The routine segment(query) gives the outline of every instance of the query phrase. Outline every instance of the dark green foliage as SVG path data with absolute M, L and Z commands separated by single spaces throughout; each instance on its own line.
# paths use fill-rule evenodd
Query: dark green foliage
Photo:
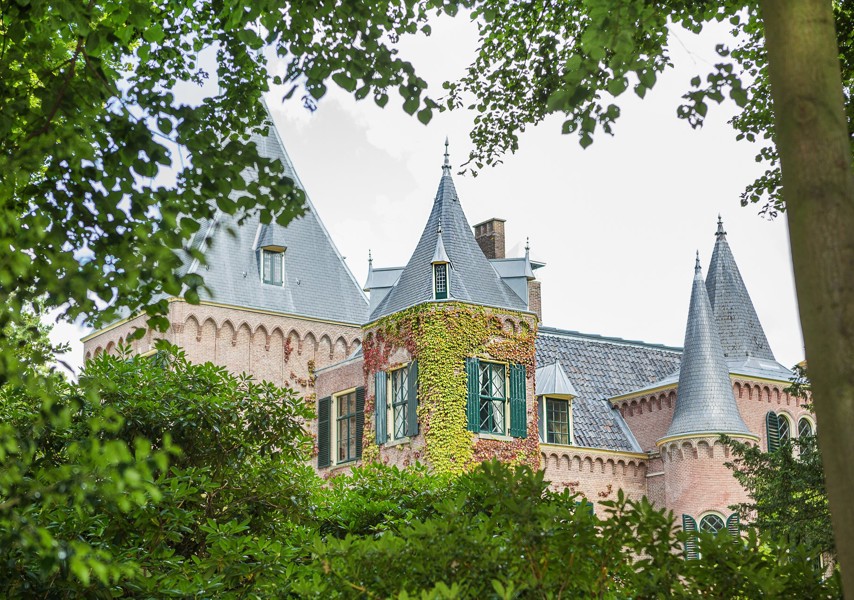
M 0 390 L 0 563 L 0 594 L 13 597 L 106 597 L 116 593 L 183 597 L 194 594 L 209 596 L 238 588 L 249 597 L 267 597 L 265 586 L 283 577 L 294 549 L 284 542 L 306 505 L 317 480 L 303 461 L 308 457 L 309 440 L 299 421 L 312 415 L 290 390 L 233 376 L 213 364 L 191 365 L 176 349 L 163 349 L 152 358 L 101 356 L 88 364 L 78 383 L 52 380 L 52 403 L 8 385 Z
M 652 508 L 647 501 L 632 502 L 620 494 L 616 500 L 602 503 L 609 518 L 599 519 L 569 492 L 549 491 L 541 472 L 488 462 L 454 480 L 431 483 L 428 475 L 375 466 L 333 481 L 325 493 L 327 517 L 321 521 L 321 537 L 312 548 L 312 558 L 295 571 L 291 591 L 302 596 L 322 598 L 740 598 L 840 598 L 836 580 L 824 581 L 819 568 L 804 559 L 800 550 L 761 544 L 755 533 L 738 540 L 728 535 L 697 534 L 699 560 L 685 561 L 679 549 L 685 536 L 675 533 L 672 517 Z
M 803 436 L 785 442 L 774 452 L 762 452 L 758 447 L 733 440 L 727 440 L 734 458 L 729 465 L 733 470 L 736 478 L 748 492 L 751 501 L 733 507 L 742 515 L 744 520 L 751 520 L 759 530 L 785 544 L 802 545 L 814 559 L 823 554 L 835 555 L 835 546 L 829 511 L 826 487 L 820 452 L 815 436 Z

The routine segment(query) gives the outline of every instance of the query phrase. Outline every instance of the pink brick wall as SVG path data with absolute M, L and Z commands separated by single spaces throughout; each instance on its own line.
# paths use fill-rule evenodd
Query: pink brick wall
M 597 503 L 603 500 L 614 500 L 620 488 L 629 498 L 639 499 L 647 494 L 647 457 L 631 453 L 613 453 L 578 447 L 541 444 L 541 467 L 545 472 L 545 477 L 554 489 L 566 488 L 581 494 L 596 505 L 596 514 L 603 515 L 602 509 Z
M 676 399 L 676 385 L 650 393 L 620 400 L 614 403 L 620 411 L 643 450 L 648 452 L 656 450 L 656 442 L 664 436 L 672 420 Z

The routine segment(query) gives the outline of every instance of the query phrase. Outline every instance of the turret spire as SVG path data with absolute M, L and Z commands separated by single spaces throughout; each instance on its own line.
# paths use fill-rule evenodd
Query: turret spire
M 697 257 L 682 357 L 680 367 L 676 405 L 672 422 L 664 438 L 694 434 L 750 434 L 739 413 L 732 390 L 728 370 L 715 323 L 714 317 L 702 277 L 701 268 Z
M 706 288 L 720 335 L 724 353 L 729 361 L 753 357 L 771 360 L 775 360 L 763 329 L 729 246 L 721 218 L 719 216 L 716 234 L 716 240 L 706 281 Z

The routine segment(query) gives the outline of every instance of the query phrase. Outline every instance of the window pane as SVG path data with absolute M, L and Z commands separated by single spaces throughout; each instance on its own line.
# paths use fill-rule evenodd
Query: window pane
M 700 531 L 716 534 L 725 528 L 725 524 L 722 518 L 717 515 L 711 514 L 703 517 L 700 522 L 699 527 Z
M 405 437 L 406 425 L 406 403 L 395 406 L 393 411 L 394 431 L 394 438 L 399 439 Z
M 550 399 L 546 400 L 547 415 L 546 413 L 547 429 L 547 442 L 558 444 L 570 444 L 569 429 L 569 404 L 568 400 Z
M 787 418 L 782 415 L 778 415 L 779 417 L 779 434 L 780 442 L 782 443 L 790 439 L 791 435 L 791 427 L 789 422 Z
M 505 432 L 504 421 L 504 408 L 505 404 L 503 400 L 491 401 L 492 406 L 493 420 L 491 432 L 493 433 L 502 434 Z
M 356 438 L 355 434 L 356 428 L 356 416 L 351 416 L 348 421 L 349 425 L 348 432 L 349 430 L 348 449 L 348 459 L 352 459 L 356 457 Z
M 492 397 L 497 398 L 505 398 L 505 371 L 503 365 L 496 365 L 492 364 Z
M 491 365 L 488 363 L 480 363 L 479 367 L 480 393 L 481 396 L 490 396 L 490 369 Z
M 488 432 L 492 431 L 492 416 L 491 401 L 481 399 L 480 404 L 480 430 L 483 431 Z
M 812 429 L 812 425 L 809 420 L 805 418 L 801 418 L 799 421 L 798 430 L 799 437 L 811 436 L 813 433 Z
M 348 421 L 338 421 L 338 462 L 345 461 L 348 459 L 347 451 L 348 437 Z

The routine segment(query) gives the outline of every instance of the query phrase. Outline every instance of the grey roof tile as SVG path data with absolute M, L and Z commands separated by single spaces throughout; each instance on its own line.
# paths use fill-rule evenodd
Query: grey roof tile
M 722 221 L 719 217 L 715 244 L 706 281 L 706 288 L 714 314 L 724 354 L 730 360 L 748 356 L 752 356 L 774 361 L 774 356 L 742 278 L 727 240 Z
M 444 167 L 442 176 L 430 215 L 414 252 L 396 284 L 371 313 L 370 320 L 372 321 L 433 299 L 431 262 L 437 247 L 437 239 L 440 226 L 443 246 L 451 264 L 450 273 L 449 300 L 456 300 L 495 307 L 523 311 L 527 311 L 527 305 L 498 275 L 484 255 L 477 243 L 463 211 L 448 167 Z
M 238 225 L 237 218 L 217 211 L 213 219 L 204 222 L 190 243 L 204 252 L 208 266 L 201 268 L 195 260 L 186 266 L 187 270 L 200 270 L 211 293 L 201 293 L 201 299 L 225 304 L 361 325 L 367 321 L 368 302 L 321 221 L 311 200 L 306 196 L 306 213 L 284 227 L 276 224 L 262 224 L 257 215 Z M 259 249 L 267 244 L 285 247 L 285 280 L 283 286 L 264 284 L 261 278 Z M 271 121 L 267 136 L 253 136 L 261 155 L 282 161 L 289 176 L 304 190 L 274 125 Z
M 679 372 L 676 404 L 672 421 L 665 438 L 696 433 L 713 433 L 748 434 L 749 430 L 740 415 L 733 393 L 727 364 L 723 352 L 714 317 L 703 280 L 698 256 L 696 264 L 682 357 Z
M 640 452 L 640 448 L 619 413 L 603 400 L 658 381 L 678 368 L 681 349 L 665 346 L 605 337 L 546 327 L 540 327 L 536 342 L 536 363 L 544 366 L 558 361 L 579 395 L 573 400 L 573 423 L 574 441 L 577 445 L 607 449 Z

